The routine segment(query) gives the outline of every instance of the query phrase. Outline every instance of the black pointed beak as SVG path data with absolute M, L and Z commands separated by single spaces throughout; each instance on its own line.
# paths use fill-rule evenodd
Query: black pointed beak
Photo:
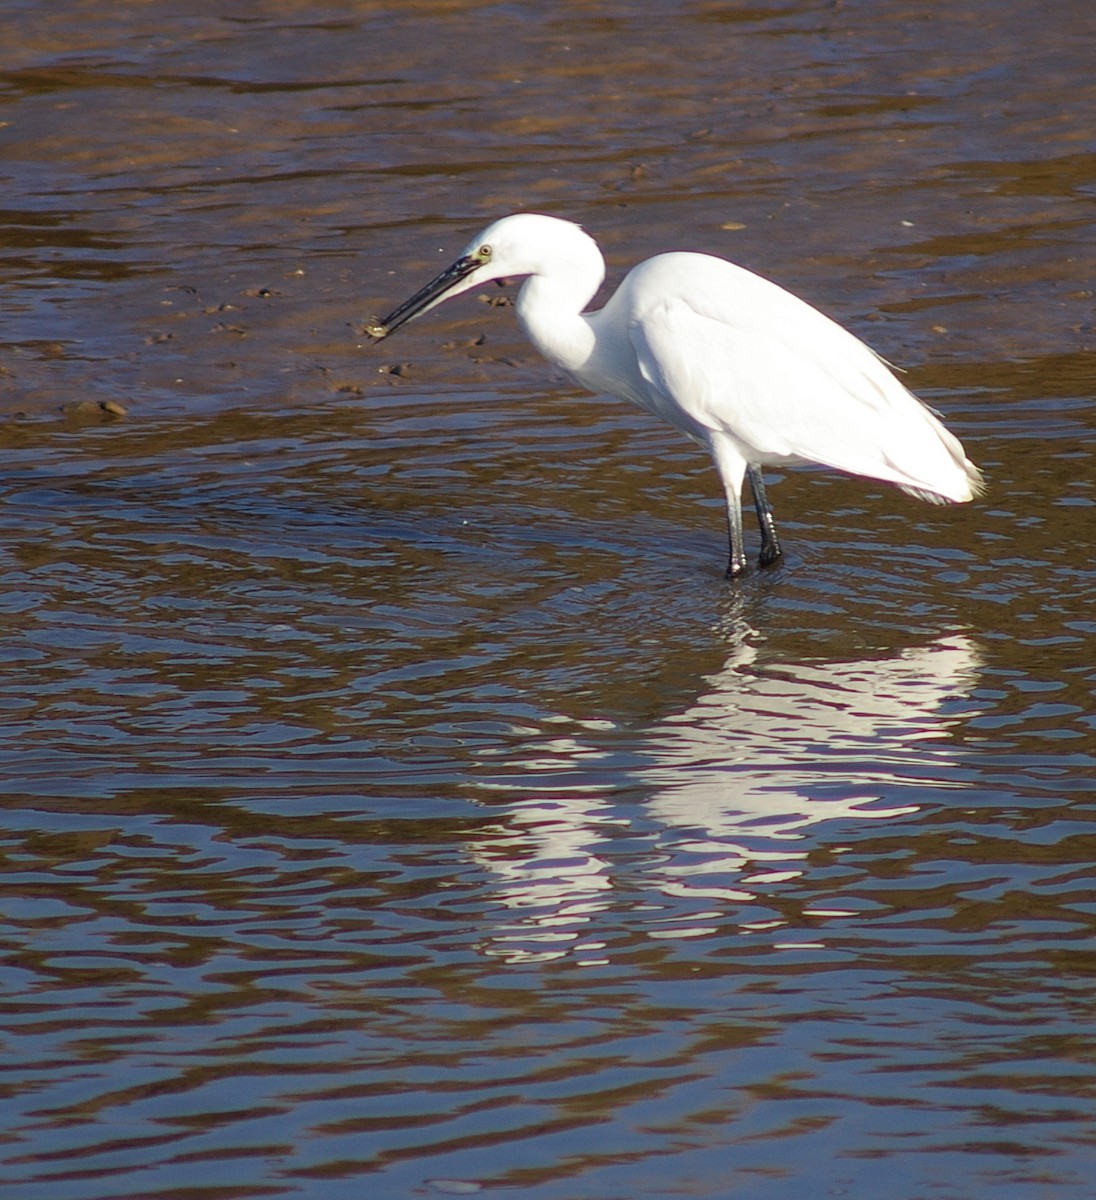
M 384 338 L 444 298 L 446 293 L 481 265 L 481 260 L 473 256 L 465 256 L 459 259 L 413 295 L 381 321 L 365 326 L 365 332 L 376 341 Z

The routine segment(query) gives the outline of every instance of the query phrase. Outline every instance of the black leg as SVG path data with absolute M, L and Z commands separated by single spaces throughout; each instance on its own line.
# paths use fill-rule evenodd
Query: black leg
M 773 515 L 766 495 L 760 470 L 751 464 L 747 469 L 747 475 L 751 488 L 761 534 L 761 547 L 759 557 L 759 565 L 763 567 L 776 563 L 783 555 L 777 535 Z M 741 545 L 741 517 L 739 517 L 739 533 Z
M 747 561 L 744 548 L 744 542 L 740 495 L 738 488 L 727 486 L 725 490 L 729 537 L 729 555 L 726 578 L 730 579 L 737 578 L 747 570 Z

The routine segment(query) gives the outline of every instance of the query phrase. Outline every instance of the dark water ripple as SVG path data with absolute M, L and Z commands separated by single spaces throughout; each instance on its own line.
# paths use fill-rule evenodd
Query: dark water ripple
M 15 456 L 4 507 L 8 570 L 4 768 L 9 787 L 5 908 L 15 951 L 6 968 L 11 1093 L 22 1114 L 4 1162 L 26 1196 L 162 1193 L 165 1173 L 183 1165 L 217 1195 L 250 1188 L 259 1162 L 270 1193 L 319 1192 L 379 1176 L 388 1195 L 414 1190 L 424 1178 L 481 1179 L 563 1195 L 589 1195 L 603 1178 L 653 1195 L 685 1176 L 757 1180 L 771 1195 L 844 1144 L 821 1178 L 876 1188 L 896 1168 L 929 1182 L 945 1169 L 1019 1197 L 1037 1175 L 1058 1194 L 1082 1194 L 1093 1080 L 1085 1038 L 1092 915 L 1092 669 L 1075 658 L 1087 611 L 1080 568 L 1045 549 L 998 561 L 952 545 L 951 514 L 916 509 L 902 547 L 853 536 L 889 498 L 799 516 L 795 566 L 732 593 L 718 579 L 718 510 L 686 495 L 644 520 L 574 465 L 552 513 L 532 467 L 491 490 L 530 419 L 500 397 L 470 454 L 430 477 L 434 439 L 385 423 L 393 466 L 381 491 L 361 484 L 377 414 L 359 407 L 264 417 L 262 435 L 248 441 L 249 415 L 111 430 L 87 471 L 62 439 Z M 622 413 L 612 409 L 558 452 L 613 467 Z M 688 447 L 651 467 L 650 494 L 694 487 Z M 780 489 L 793 497 L 833 484 L 794 475 Z M 1060 611 L 1053 636 L 1023 616 Z

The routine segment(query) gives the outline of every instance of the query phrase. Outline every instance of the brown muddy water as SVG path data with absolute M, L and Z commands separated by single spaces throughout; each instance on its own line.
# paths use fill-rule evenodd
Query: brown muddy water
M 1096 1179 L 1096 919 L 1093 692 L 1096 333 L 1096 10 L 1090 2 L 597 3 L 260 3 L 237 5 L 8 0 L 0 9 L 0 414 L 0 680 L 4 941 L 0 1191 L 15 1200 L 399 1197 L 487 1193 L 556 1200 L 740 1197 L 744 1200 L 1082 1200 Z M 375 348 L 361 324 L 408 295 L 493 217 L 525 207 L 580 220 L 605 246 L 611 282 L 658 249 L 702 249 L 732 257 L 821 305 L 901 366 L 988 472 L 988 495 L 965 508 L 930 508 L 883 486 L 813 470 L 771 474 L 788 560 L 779 570 L 725 584 L 723 516 L 711 467 L 689 443 L 618 401 L 581 395 L 525 347 L 499 290 L 437 311 Z

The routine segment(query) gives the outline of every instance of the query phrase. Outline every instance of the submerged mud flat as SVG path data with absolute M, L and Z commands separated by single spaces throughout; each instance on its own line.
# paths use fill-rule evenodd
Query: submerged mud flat
M 1091 1193 L 1093 852 L 1093 140 L 1090 6 L 866 4 L 650 5 L 254 4 L 245 14 L 180 13 L 156 1 L 131 7 L 9 4 L 0 110 L 6 201 L 0 217 L 0 740 L 5 1134 L 0 1179 L 19 1200 L 516 1193 L 541 1198 L 819 1195 L 1080 1200 Z M 715 478 L 696 448 L 624 404 L 580 394 L 522 343 L 502 289 L 445 307 L 372 349 L 363 327 L 424 281 L 492 217 L 526 207 L 580 220 L 608 251 L 611 288 L 634 261 L 668 248 L 728 255 L 821 306 L 902 367 L 987 472 L 989 493 L 973 506 L 930 508 L 879 484 L 801 470 L 771 476 L 788 562 L 732 588 L 722 581 L 723 519 Z

